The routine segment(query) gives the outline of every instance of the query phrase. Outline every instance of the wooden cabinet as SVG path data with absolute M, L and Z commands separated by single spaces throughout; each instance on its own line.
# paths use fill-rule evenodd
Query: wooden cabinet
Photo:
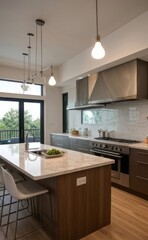
M 80 106 L 87 105 L 88 101 L 88 77 L 86 77 L 82 79 L 76 81 L 76 106 Z
M 81 171 L 73 172 L 69 174 L 62 175 L 48 178 L 40 180 L 40 184 L 51 190 L 50 195 L 38 198 L 38 214 L 37 216 L 46 230 L 51 239 L 56 240 L 76 240 L 80 239 L 89 234 L 109 224 L 110 224 L 111 214 L 111 165 L 101 166 L 97 168 L 88 169 Z M 86 178 L 86 184 L 78 185 L 77 183 L 79 179 L 84 177 Z M 52 212 L 51 215 L 50 208 Z
M 62 148 L 69 149 L 69 136 L 59 135 L 53 134 L 49 135 L 51 136 L 51 145 L 54 146 L 61 147 Z
M 130 188 L 133 190 L 143 194 L 148 195 L 148 151 L 146 150 L 137 149 L 131 148 L 130 151 L 130 167 L 129 172 L 130 184 Z
M 89 140 L 81 139 L 70 138 L 70 149 L 73 150 L 86 153 L 90 153 L 90 142 Z

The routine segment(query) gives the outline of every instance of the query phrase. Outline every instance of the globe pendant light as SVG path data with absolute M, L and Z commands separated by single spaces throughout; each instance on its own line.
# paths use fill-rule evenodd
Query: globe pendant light
M 51 66 L 51 75 L 49 80 L 48 83 L 50 86 L 54 86 L 56 83 L 56 81 L 53 75 L 53 66 Z
M 98 33 L 98 7 L 97 0 L 96 1 L 96 33 L 97 33 L 95 46 L 94 47 L 92 50 L 92 54 L 91 52 L 93 58 L 96 59 L 101 59 L 105 56 L 105 52 L 104 48 L 103 48 L 101 43 L 100 41 L 100 37 Z

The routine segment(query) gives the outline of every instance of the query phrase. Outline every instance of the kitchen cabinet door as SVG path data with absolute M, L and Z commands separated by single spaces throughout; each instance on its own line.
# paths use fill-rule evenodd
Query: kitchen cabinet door
M 90 141 L 88 140 L 79 139 L 78 144 L 78 151 L 86 153 L 90 153 Z
M 78 151 L 78 139 L 76 138 L 70 138 L 70 149 L 73 150 Z
M 148 195 L 148 151 L 146 150 L 137 149 L 131 148 L 130 153 L 130 159 L 129 164 L 130 162 L 129 174 L 130 184 L 130 188 L 135 191 L 143 194 Z
M 80 106 L 87 105 L 88 101 L 88 77 L 86 77 L 82 79 L 76 81 L 76 106 Z
M 90 153 L 90 142 L 89 140 L 85 140 L 76 138 L 70 138 L 70 149 L 73 150 L 86 153 Z
M 51 145 L 54 146 L 63 148 L 68 149 L 69 149 L 69 137 L 67 136 L 52 134 L 50 135 L 51 139 Z

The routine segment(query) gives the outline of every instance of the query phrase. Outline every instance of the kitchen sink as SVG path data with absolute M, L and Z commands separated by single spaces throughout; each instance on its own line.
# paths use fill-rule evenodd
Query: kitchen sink
M 41 155 L 43 151 L 44 152 L 48 150 L 45 149 L 30 149 L 26 152 L 31 153 L 38 155 Z

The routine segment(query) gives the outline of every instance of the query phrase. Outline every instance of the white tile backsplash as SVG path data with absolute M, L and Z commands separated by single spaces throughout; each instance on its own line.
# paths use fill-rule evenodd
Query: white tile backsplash
M 83 133 L 84 128 L 88 127 L 88 132 L 89 136 L 96 137 L 98 137 L 98 129 L 100 129 L 107 130 L 107 134 L 111 137 L 123 138 L 139 140 L 143 140 L 148 134 L 148 100 L 139 100 L 135 101 L 130 101 L 117 103 L 107 104 L 106 108 L 100 109 L 101 115 L 101 120 L 99 124 L 82 124 L 81 121 L 81 112 L 82 111 L 78 110 L 69 111 L 69 129 L 74 128 L 75 128 L 82 131 L 79 132 Z

